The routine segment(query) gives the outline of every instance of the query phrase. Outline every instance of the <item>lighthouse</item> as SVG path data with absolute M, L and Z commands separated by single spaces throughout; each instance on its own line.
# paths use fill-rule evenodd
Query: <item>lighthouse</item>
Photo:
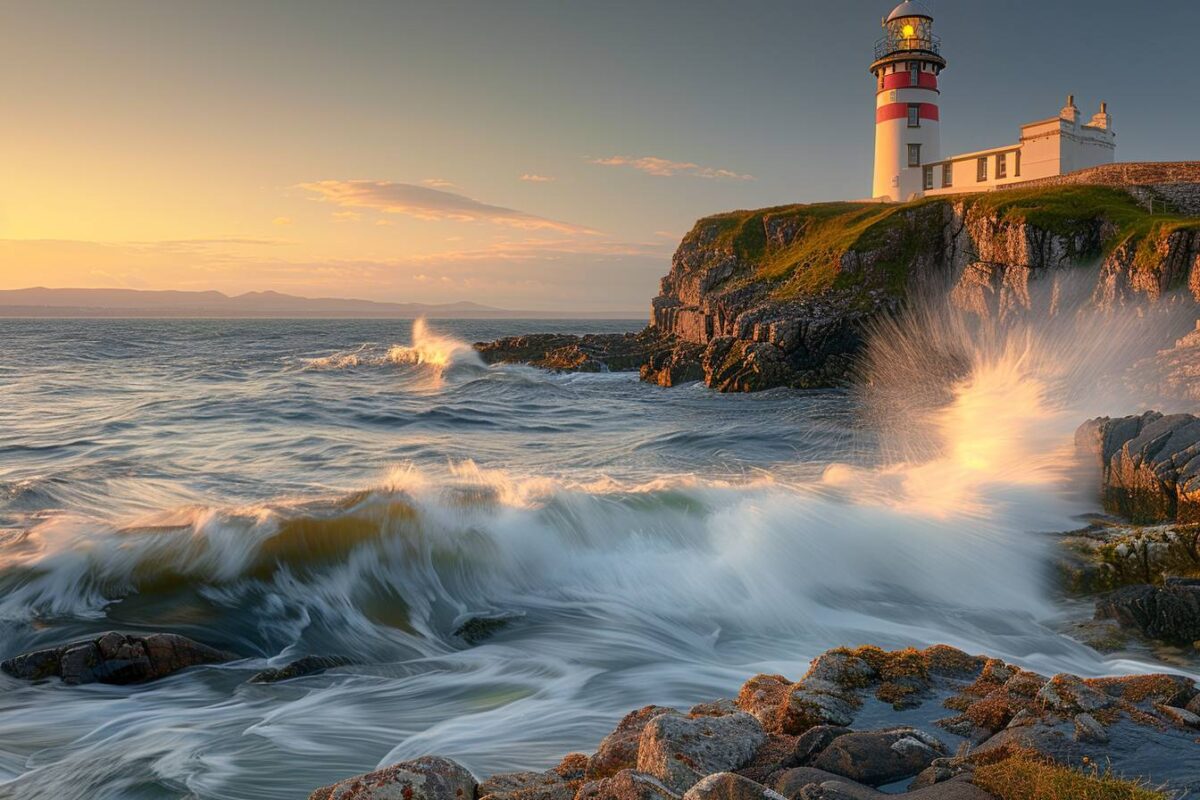
M 914 0 L 906 0 L 894 9 L 883 21 L 884 36 L 876 43 L 873 63 L 870 68 L 876 83 L 876 118 L 873 198 L 901 202 L 922 194 L 926 187 L 925 165 L 940 161 L 939 110 L 939 77 L 946 64 L 940 53 L 940 42 L 933 32 L 933 17 L 925 6 Z

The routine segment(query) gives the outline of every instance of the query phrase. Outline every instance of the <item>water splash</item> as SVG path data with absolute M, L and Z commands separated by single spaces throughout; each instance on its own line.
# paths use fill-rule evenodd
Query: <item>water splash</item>
M 480 356 L 469 343 L 433 332 L 424 318 L 418 318 L 413 323 L 411 345 L 395 345 L 388 350 L 387 359 L 394 363 L 433 367 L 440 372 L 459 366 L 481 368 L 485 366 Z

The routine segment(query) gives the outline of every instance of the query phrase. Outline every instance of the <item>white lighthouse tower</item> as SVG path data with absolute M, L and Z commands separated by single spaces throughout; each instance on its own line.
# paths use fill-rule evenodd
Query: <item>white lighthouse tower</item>
M 870 69 L 876 80 L 876 129 L 873 198 L 897 201 L 907 200 L 926 190 L 926 164 L 940 161 L 939 110 L 938 77 L 947 64 L 940 54 L 940 41 L 933 33 L 933 18 L 925 6 L 914 0 L 905 0 L 883 21 L 884 37 L 875 45 L 875 59 Z

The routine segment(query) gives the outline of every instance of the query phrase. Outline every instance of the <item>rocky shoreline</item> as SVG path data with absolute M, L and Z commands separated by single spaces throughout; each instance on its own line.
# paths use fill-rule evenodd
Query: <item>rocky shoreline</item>
M 719 699 L 682 710 L 651 705 L 628 713 L 592 754 L 572 753 L 548 771 L 500 773 L 480 780 L 452 760 L 432 756 L 397 764 L 313 791 L 309 800 L 681 800 L 865 800 L 897 796 L 917 800 L 1015 800 L 1021 779 L 1050 779 L 1080 791 L 1055 797 L 1169 798 L 1200 790 L 1200 692 L 1192 679 L 1166 674 L 1090 679 L 1064 674 L 1046 677 L 996 659 L 970 655 L 944 645 L 921 650 L 886 651 L 873 647 L 831 650 L 815 660 L 804 677 L 794 682 L 780 675 L 757 675 L 745 683 L 735 699 Z M 1152 780 L 1163 791 L 1152 791 L 1099 772 L 1099 763 L 1116 775 Z
M 1053 314 L 1055 304 L 1040 301 L 1033 287 L 1099 263 L 1082 289 L 1090 307 L 1110 310 L 1131 303 L 1200 302 L 1200 222 L 1192 199 L 1200 190 L 1200 162 L 1182 164 L 1142 165 L 1119 176 L 1080 175 L 1077 182 L 901 204 L 828 203 L 732 212 L 701 219 L 683 239 L 652 303 L 648 328 L 630 337 L 519 337 L 476 345 L 486 360 L 527 363 L 557 370 L 639 371 L 643 380 L 666 387 L 699 380 L 721 392 L 750 392 L 778 387 L 819 388 L 846 384 L 875 324 L 901 313 L 912 298 L 930 293 L 944 294 L 949 304 L 979 318 Z M 1186 336 L 1160 357 L 1161 387 L 1182 399 L 1200 397 L 1200 378 L 1189 357 L 1196 343 Z M 1154 215 L 1143 208 L 1147 195 L 1171 212 Z

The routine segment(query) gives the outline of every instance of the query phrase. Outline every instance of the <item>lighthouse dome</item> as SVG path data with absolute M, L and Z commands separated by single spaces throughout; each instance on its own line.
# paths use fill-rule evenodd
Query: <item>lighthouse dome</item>
M 923 17 L 928 19 L 932 19 L 932 15 L 926 7 L 921 3 L 914 0 L 907 0 L 896 7 L 886 19 L 885 22 L 891 22 L 900 18 L 913 17 Z

